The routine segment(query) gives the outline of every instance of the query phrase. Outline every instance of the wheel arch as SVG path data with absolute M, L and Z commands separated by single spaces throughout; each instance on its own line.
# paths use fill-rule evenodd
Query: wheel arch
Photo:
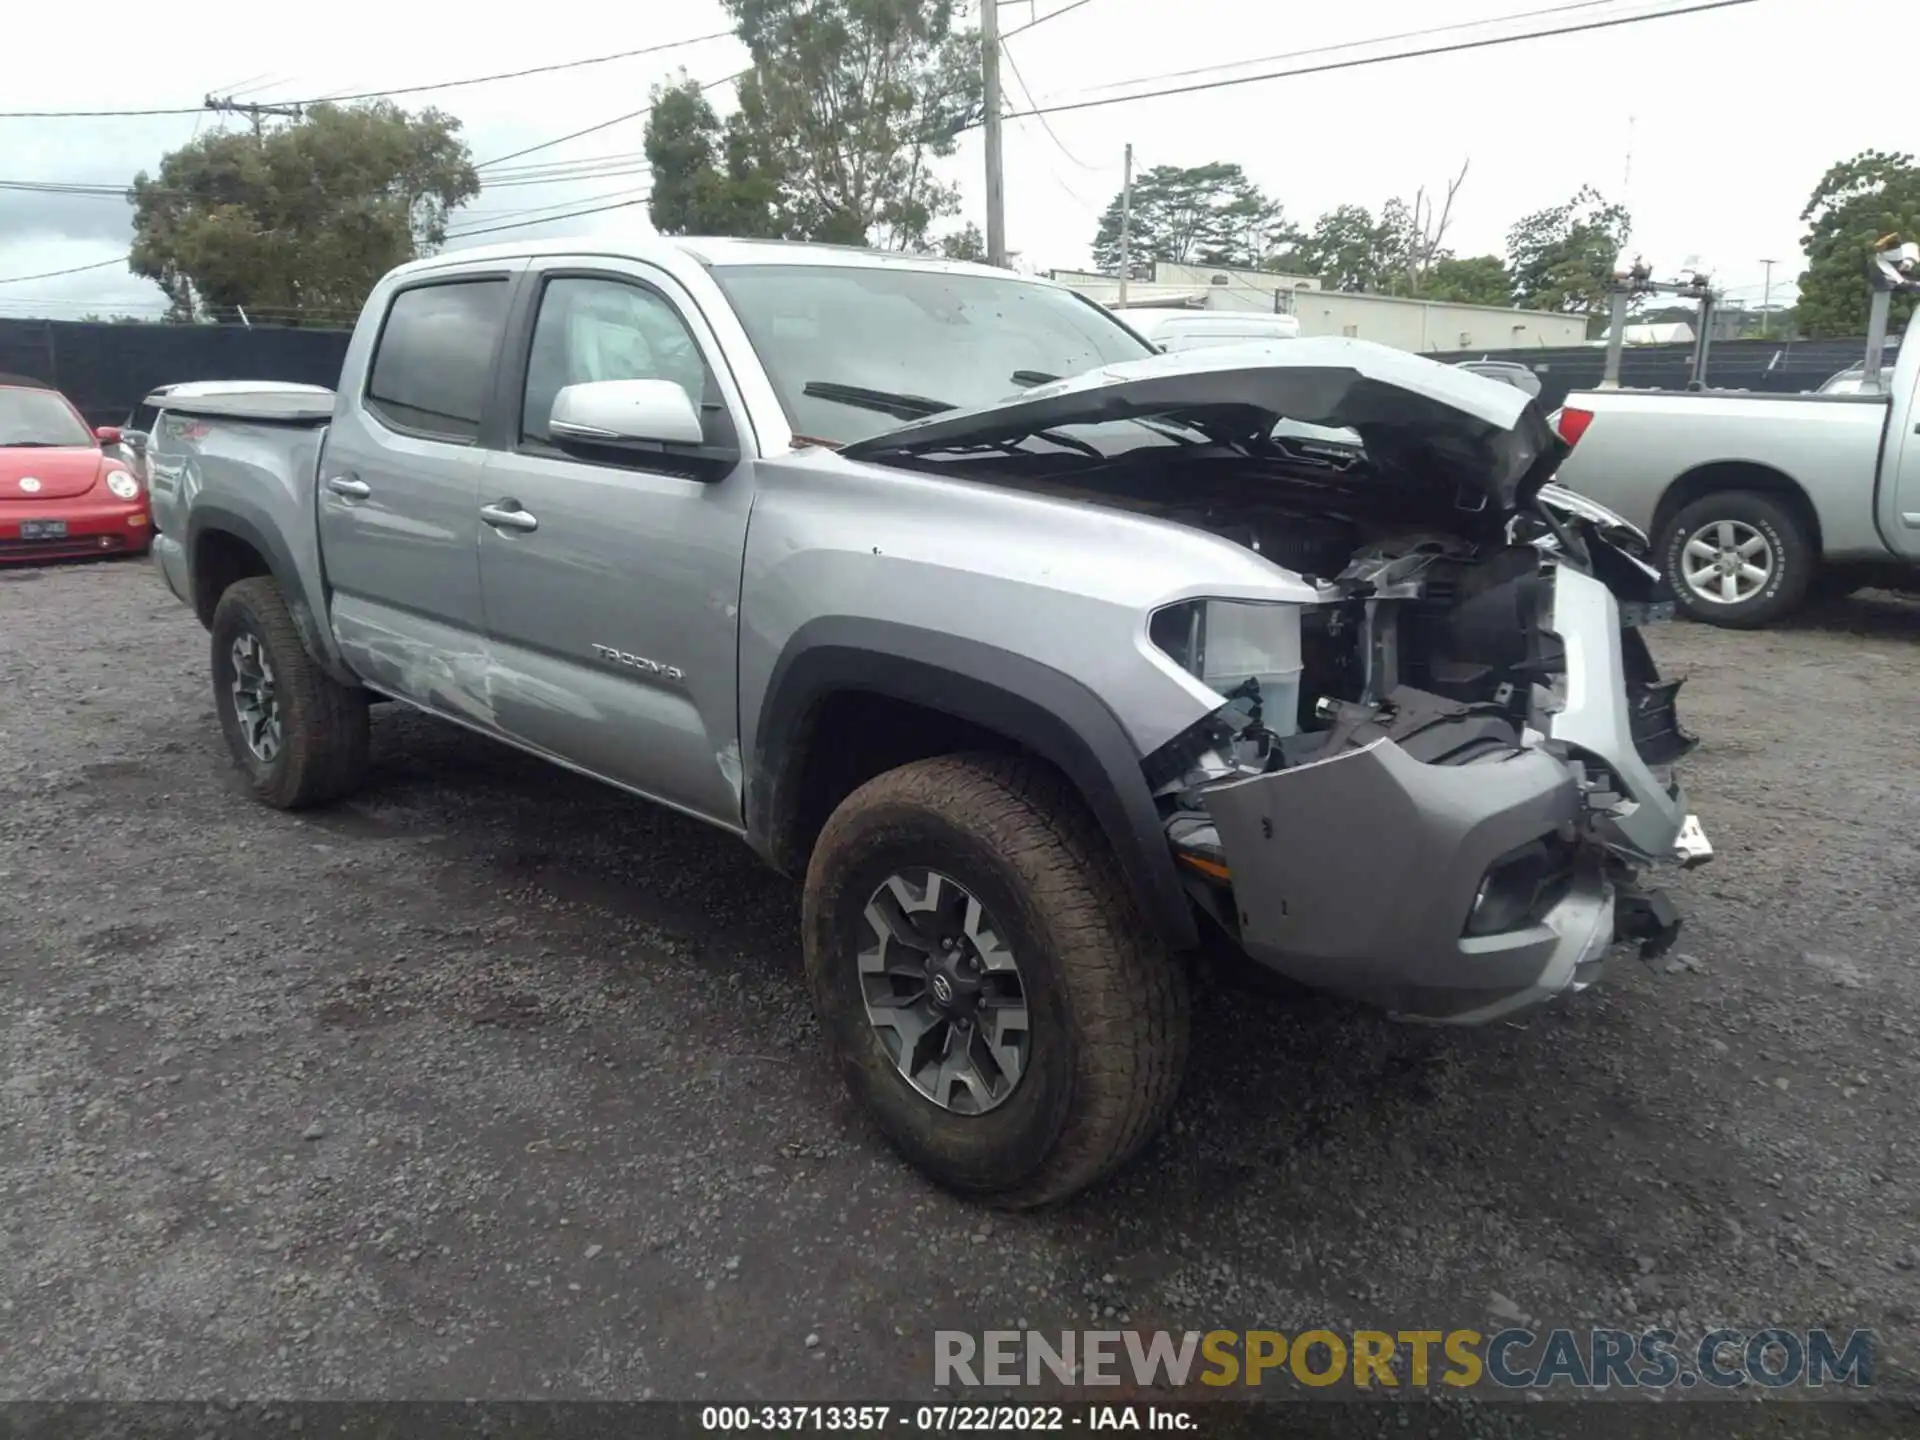
M 1198 943 L 1197 929 L 1136 750 L 1118 719 L 1093 690 L 1052 667 L 989 644 L 888 621 L 823 617 L 796 631 L 772 670 L 759 713 L 744 801 L 747 838 L 762 856 L 787 875 L 801 875 L 827 814 L 857 785 L 895 765 L 967 748 L 1010 749 L 1031 754 L 1059 769 L 1081 797 L 1112 847 L 1144 915 L 1170 949 L 1185 950 Z
M 311 658 L 333 678 L 344 683 L 358 683 L 355 677 L 340 672 L 307 598 L 293 553 L 274 527 L 232 506 L 214 501 L 196 500 L 189 514 L 185 540 L 192 605 L 203 626 L 209 628 L 221 595 L 237 580 L 263 575 L 273 579 L 282 593 L 302 643 Z
M 1816 508 L 1803 487 L 1785 472 L 1760 462 L 1737 460 L 1709 462 L 1684 472 L 1671 483 L 1656 508 L 1649 536 L 1657 548 L 1663 545 L 1666 530 L 1685 507 L 1714 493 L 1747 491 L 1765 494 L 1784 502 L 1802 524 L 1817 559 L 1823 549 L 1822 529 Z

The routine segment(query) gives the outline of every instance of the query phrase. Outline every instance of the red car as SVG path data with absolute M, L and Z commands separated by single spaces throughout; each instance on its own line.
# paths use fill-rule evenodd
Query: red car
M 146 491 L 135 474 L 102 447 L 118 446 L 121 432 L 109 426 L 91 430 L 78 410 L 58 391 L 29 382 L 0 380 L 0 563 L 118 554 L 145 554 L 151 547 L 152 530 Z

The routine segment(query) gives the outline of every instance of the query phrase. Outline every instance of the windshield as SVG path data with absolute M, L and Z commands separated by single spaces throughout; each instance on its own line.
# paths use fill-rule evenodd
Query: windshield
M 91 446 L 94 442 L 90 431 L 66 401 L 54 391 L 0 388 L 0 447 L 44 447 Z
M 1022 279 L 877 266 L 759 265 L 715 268 L 713 274 L 733 305 L 799 436 L 845 444 L 897 428 L 915 415 L 993 404 L 1049 377 L 1070 377 L 1103 365 L 1142 358 L 1154 352 L 1097 306 L 1068 291 Z

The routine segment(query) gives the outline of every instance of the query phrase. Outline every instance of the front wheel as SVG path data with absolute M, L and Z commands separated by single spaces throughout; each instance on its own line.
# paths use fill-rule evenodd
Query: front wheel
M 340 684 L 323 672 L 306 651 L 276 582 L 265 576 L 236 581 L 219 599 L 211 624 L 211 666 L 216 710 L 233 759 L 247 777 L 255 797 L 274 808 L 290 810 L 323 803 L 345 795 L 359 784 L 369 761 L 369 729 L 367 692 Z
M 1153 1136 L 1171 1108 L 1185 1064 L 1190 1020 L 1185 975 L 1147 929 L 1115 860 L 1079 798 L 1055 771 L 1026 761 L 989 756 L 948 756 L 906 765 L 862 785 L 833 812 L 812 855 L 803 899 L 806 964 L 814 1005 L 850 1089 L 909 1160 L 949 1189 L 1022 1209 L 1064 1198 L 1117 1169 Z
M 1746 629 L 1763 627 L 1798 609 L 1808 594 L 1818 563 L 1817 547 L 1799 517 L 1776 497 L 1755 491 L 1725 491 L 1704 496 L 1683 507 L 1668 525 L 1659 543 L 1660 568 L 1679 608 L 1691 618 L 1716 626 Z

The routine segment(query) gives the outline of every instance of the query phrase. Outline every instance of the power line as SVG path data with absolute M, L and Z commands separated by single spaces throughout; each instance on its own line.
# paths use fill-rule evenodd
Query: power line
M 627 200 L 562 214 L 533 219 L 521 220 L 448 233 L 448 239 L 464 238 L 573 219 L 614 210 L 626 208 L 646 202 L 650 197 L 650 192 Z
M 1007 32 L 1002 38 L 1008 39 L 1090 3 L 1090 0 L 1071 0 L 1069 3 L 1053 11 L 1038 16 L 1027 23 Z
M 735 32 L 725 30 L 679 40 L 569 61 L 473 77 L 458 80 L 353 93 L 314 99 L 280 102 L 290 107 L 329 102 L 346 102 L 432 92 L 553 73 L 647 55 L 729 37 Z M 0 119 L 121 118 L 197 114 L 206 106 L 86 111 L 0 111 Z
M 611 178 L 627 174 L 643 173 L 649 168 L 641 151 L 531 166 L 511 167 L 486 183 L 487 189 L 568 182 L 583 179 Z M 0 190 L 72 198 L 91 198 L 126 202 L 131 185 L 99 182 L 0 179 Z M 150 185 L 144 193 L 178 195 L 190 192 Z
M 123 255 L 109 260 L 33 274 L 0 278 L 0 284 L 13 284 L 47 279 L 93 271 L 126 264 L 131 256 Z
M 734 32 L 730 29 L 624 51 L 452 81 L 423 85 L 336 95 L 325 97 L 329 102 L 348 102 L 406 94 L 419 94 L 560 72 L 653 54 L 733 36 Z M 299 101 L 294 104 L 313 104 L 319 101 Z
M 1610 18 L 1507 35 L 1482 38 L 1376 56 L 1369 56 L 1253 75 L 1226 78 L 1118 96 L 1063 102 L 1008 114 L 1005 118 L 1018 119 L 1031 115 L 1052 114 L 1220 89 L 1270 80 L 1336 71 L 1395 61 L 1470 51 L 1537 39 L 1562 36 L 1750 4 L 1755 0 L 1700 0 L 1696 3 L 1643 14 Z
M 470 221 L 482 221 L 505 220 L 575 206 L 596 204 L 600 202 L 639 196 L 644 199 L 648 192 L 630 188 L 615 192 L 607 192 L 593 197 L 578 197 L 569 201 L 502 211 L 469 213 L 464 218 Z M 449 231 L 450 238 L 464 231 Z
M 652 101 L 646 105 L 580 130 L 478 163 L 473 168 L 481 170 L 540 151 L 545 150 L 643 116 L 652 109 Z M 750 72 L 750 67 L 699 86 L 702 93 L 738 79 Z
M 1093 86 L 1080 93 L 1097 94 L 1133 85 L 1181 79 L 1278 61 L 1291 60 L 1455 32 L 1542 18 L 1551 15 L 1619 5 L 1632 0 L 1575 0 L 1571 3 L 1430 27 L 1298 50 L 1211 64 L 1173 72 L 1164 72 Z
M 1060 153 L 1073 164 L 1090 173 L 1097 173 L 1096 168 L 1079 159 L 1063 143 L 1044 114 L 1036 112 L 1035 117 Z M 1027 85 L 1012 56 L 1002 41 L 1001 50 L 1014 80 L 1030 108 L 1036 104 L 1031 87 Z
M 489 160 L 476 163 L 474 170 L 482 170 L 506 161 L 551 148 L 637 118 L 648 113 L 651 107 L 651 103 L 636 110 L 618 115 L 610 119 L 568 134 L 515 151 Z

